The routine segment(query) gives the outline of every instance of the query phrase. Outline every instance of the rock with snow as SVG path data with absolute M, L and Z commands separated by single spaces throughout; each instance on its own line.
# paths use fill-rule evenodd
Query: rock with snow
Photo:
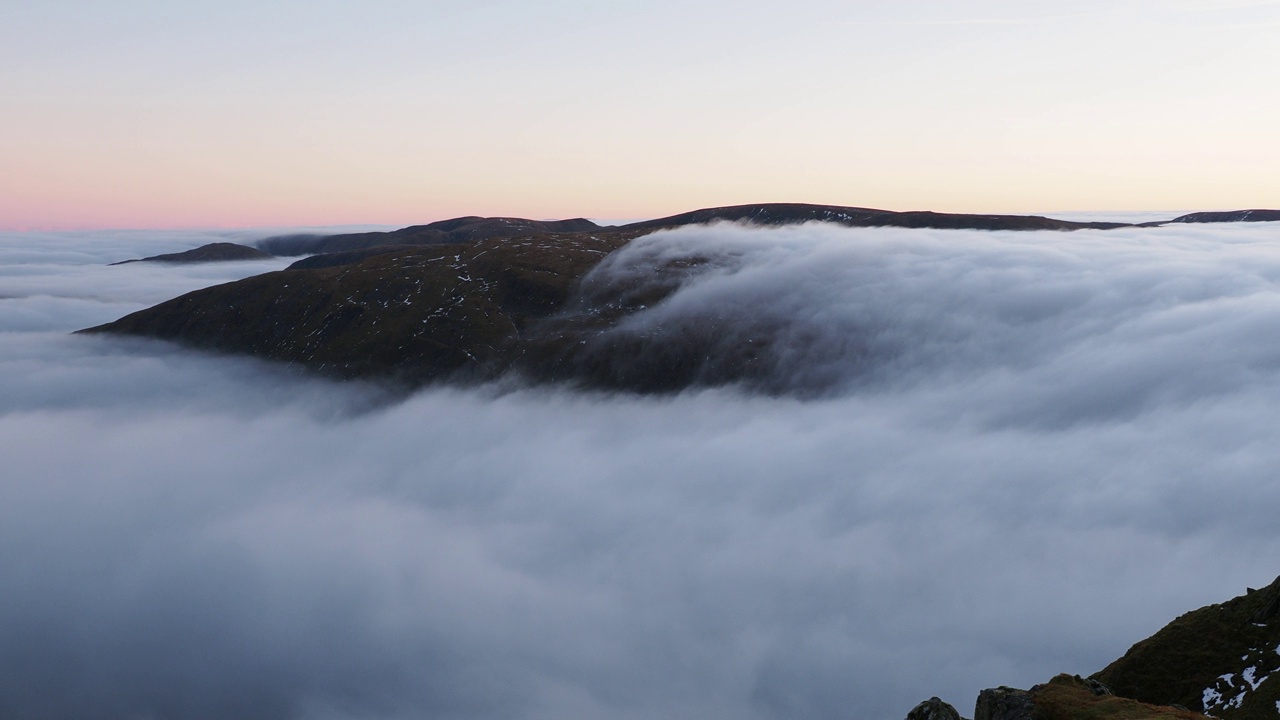
M 1192 213 L 1175 218 L 1170 222 L 1183 223 L 1213 223 L 1236 222 L 1265 222 L 1280 221 L 1280 210 L 1268 209 L 1251 209 L 1247 210 L 1211 212 L 1200 212 Z
M 1280 693 L 1280 578 L 1267 587 L 1184 614 L 1149 638 L 1136 644 L 1122 657 L 1094 676 L 1120 695 L 1145 702 L 1184 706 L 1226 720 L 1274 720 Z

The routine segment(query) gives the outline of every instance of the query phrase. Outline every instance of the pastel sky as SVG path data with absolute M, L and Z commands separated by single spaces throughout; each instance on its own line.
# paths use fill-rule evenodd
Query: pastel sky
M 613 218 L 650 217 L 713 205 L 780 200 L 975 213 L 1280 207 L 1280 1 L 1113 0 L 831 1 L 587 0 L 283 1 L 0 0 L 0 229 L 271 226 L 364 223 L 409 224 L 465 214 Z

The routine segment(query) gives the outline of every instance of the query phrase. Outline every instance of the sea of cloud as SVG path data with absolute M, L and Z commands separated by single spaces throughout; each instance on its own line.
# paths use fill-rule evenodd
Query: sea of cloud
M 287 260 L 192 266 L 106 263 L 241 236 L 227 233 L 6 234 L 0 245 L 0 717 L 85 718 L 857 718 L 899 720 L 916 702 L 937 694 L 969 714 L 978 689 L 1096 671 L 1179 613 L 1269 582 L 1280 570 L 1280 441 L 1280 223 L 1065 233 L 985 233 L 806 226 L 765 231 L 722 226 L 657 233 L 619 253 L 588 282 L 633 278 L 654 263 L 703 258 L 678 291 L 619 329 L 655 338 L 712 317 L 724 335 L 768 339 L 770 392 L 732 386 L 654 398 L 545 389 L 432 389 L 399 399 L 374 386 L 333 383 L 253 360 L 204 355 L 153 342 L 68 334 L 198 287 L 285 266 Z

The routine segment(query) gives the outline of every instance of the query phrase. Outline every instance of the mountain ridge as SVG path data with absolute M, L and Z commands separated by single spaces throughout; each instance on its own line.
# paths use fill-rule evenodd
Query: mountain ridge
M 299 234 L 275 236 L 258 241 L 258 248 L 273 255 L 284 256 L 361 250 L 382 245 L 430 245 L 466 242 L 495 237 L 512 237 L 524 234 L 578 232 L 587 232 L 604 229 L 592 221 L 581 218 L 551 221 L 540 221 L 521 218 L 465 216 L 388 231 L 337 234 L 333 235 Z
M 134 335 L 170 340 L 201 349 L 254 356 L 296 364 L 334 377 L 378 379 L 415 386 L 440 381 L 483 382 L 505 377 L 597 390 L 660 394 L 737 383 L 765 393 L 806 392 L 770 377 L 769 341 L 774 328 L 758 328 L 760 335 L 735 341 L 720 336 L 714 321 L 692 324 L 657 341 L 624 329 L 627 318 L 666 298 L 702 261 L 659 265 L 619 286 L 583 285 L 583 278 L 606 256 L 640 236 L 659 230 L 709 222 L 740 222 L 769 226 L 828 221 L 847 226 L 956 227 L 987 230 L 1106 229 L 1125 225 L 1113 223 L 1075 223 L 1034 216 L 964 215 L 889 212 L 865 208 L 787 203 L 711 208 L 617 227 L 602 227 L 588 220 L 528 221 L 516 218 L 459 218 L 388 233 L 341 234 L 343 250 L 300 259 L 287 269 L 197 291 L 82 332 Z
M 358 250 L 384 245 L 415 245 L 466 242 L 492 237 L 511 237 L 534 232 L 635 232 L 722 221 L 772 226 L 810 222 L 829 222 L 852 227 L 897 227 L 927 229 L 1020 230 L 1070 230 L 1133 227 L 1135 223 L 1104 221 L 1070 221 L 1035 215 L 944 213 L 932 211 L 896 211 L 864 207 L 801 203 L 756 203 L 705 208 L 663 217 L 612 226 L 604 226 L 583 218 L 547 221 L 521 218 L 466 216 L 388 231 L 328 235 L 300 234 L 273 236 L 257 241 L 258 248 L 275 255 L 284 256 Z M 1280 210 L 1255 210 L 1192 212 L 1169 220 L 1140 223 L 1144 226 L 1180 223 L 1251 222 L 1280 220 Z
M 538 232 L 630 233 L 721 221 L 771 225 L 799 224 L 805 222 L 829 222 L 854 227 L 892 227 L 995 230 L 1047 230 L 1104 229 L 1129 226 L 1118 222 L 1076 222 L 1031 215 L 959 214 L 924 211 L 894 211 L 870 208 L 802 203 L 761 203 L 705 208 L 664 217 L 613 226 L 602 226 L 584 218 L 550 221 L 531 220 L 522 218 L 465 216 L 388 231 L 328 235 L 300 234 L 273 236 L 258 241 L 257 247 L 272 254 L 282 256 L 361 250 L 383 245 L 423 245 L 467 242 L 493 237 L 509 237 Z

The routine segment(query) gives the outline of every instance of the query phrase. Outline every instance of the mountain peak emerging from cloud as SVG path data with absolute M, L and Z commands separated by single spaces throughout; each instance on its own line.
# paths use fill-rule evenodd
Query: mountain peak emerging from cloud
M 88 331 L 157 337 L 199 348 L 290 362 L 341 378 L 382 378 L 415 385 L 442 380 L 487 381 L 499 378 L 646 393 L 737 384 L 765 393 L 808 395 L 827 392 L 902 361 L 902 349 L 885 340 L 893 334 L 854 317 L 804 331 L 786 311 L 788 287 L 746 287 L 728 310 L 704 303 L 675 312 L 666 301 L 692 282 L 738 273 L 746 256 L 758 257 L 761 228 L 825 228 L 842 236 L 820 240 L 838 249 L 849 247 L 848 227 L 1042 231 L 1121 228 L 1123 223 L 1079 223 L 1036 216 L 962 215 L 803 204 L 764 204 L 711 208 L 617 227 L 603 227 L 584 219 L 558 221 L 465 217 L 390 232 L 267 238 L 260 246 L 276 253 L 321 252 L 284 270 L 200 290 Z M 670 243 L 632 242 L 642 236 L 667 237 L 682 234 Z

